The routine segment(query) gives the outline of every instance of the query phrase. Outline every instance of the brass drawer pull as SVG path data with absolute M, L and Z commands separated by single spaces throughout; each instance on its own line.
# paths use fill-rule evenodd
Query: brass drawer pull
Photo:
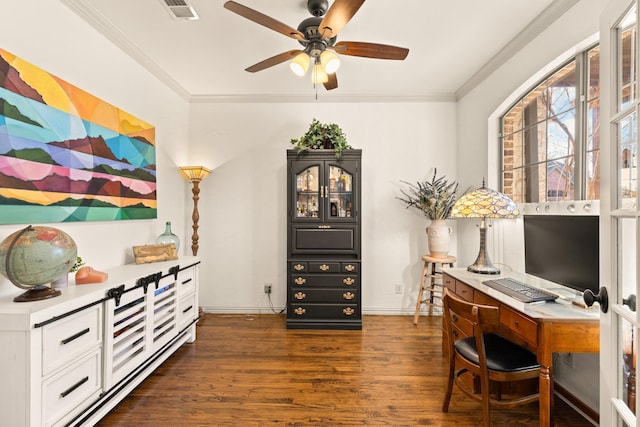
M 304 265 L 298 264 L 296 264 L 293 268 L 295 269 L 293 270 L 299 271 L 303 271 L 305 269 Z
M 301 277 L 299 277 L 294 280 L 295 284 L 300 285 L 302 285 L 306 283 L 306 279 Z
M 352 277 L 348 277 L 343 279 L 343 283 L 346 285 L 353 285 L 355 283 L 355 279 L 351 278 Z
M 343 298 L 346 300 L 351 300 L 356 296 L 353 293 L 349 292 L 343 294 Z
M 328 265 L 324 264 L 319 267 L 321 271 L 326 271 L 330 270 L 330 267 Z
M 306 309 L 302 308 L 303 307 L 299 307 L 295 309 L 294 312 L 297 315 L 302 315 L 306 313 Z
M 343 309 L 343 313 L 348 316 L 350 316 L 354 314 L 355 312 L 356 311 L 351 308 L 352 307 L 348 307 Z
M 355 271 L 356 267 L 353 265 L 349 264 L 344 267 L 347 272 L 351 272 Z
M 299 292 L 294 295 L 294 299 L 301 300 L 306 298 L 306 294 L 301 292 Z

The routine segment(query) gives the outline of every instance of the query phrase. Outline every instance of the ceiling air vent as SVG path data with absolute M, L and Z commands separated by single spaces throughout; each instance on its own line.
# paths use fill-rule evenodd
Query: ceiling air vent
M 178 19 L 191 20 L 195 20 L 199 19 L 198 15 L 192 6 L 188 4 L 183 0 L 163 0 L 170 12 L 173 17 Z

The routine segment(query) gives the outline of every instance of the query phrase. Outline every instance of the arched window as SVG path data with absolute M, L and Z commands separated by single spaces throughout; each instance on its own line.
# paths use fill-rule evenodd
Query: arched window
M 600 120 L 599 97 L 599 46 L 592 46 L 577 55 L 538 83 L 535 87 L 521 97 L 500 119 L 501 127 L 500 133 L 502 152 L 501 176 L 503 192 L 517 202 L 538 202 L 568 200 L 599 200 L 599 138 Z

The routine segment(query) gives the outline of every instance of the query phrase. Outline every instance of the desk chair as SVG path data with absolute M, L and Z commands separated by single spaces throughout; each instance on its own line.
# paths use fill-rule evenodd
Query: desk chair
M 441 412 L 448 412 L 454 382 L 467 396 L 482 402 L 483 426 L 490 427 L 490 407 L 507 408 L 539 400 L 539 393 L 502 400 L 499 386 L 496 398 L 490 395 L 490 382 L 510 382 L 538 378 L 540 369 L 535 355 L 522 347 L 494 333 L 499 324 L 499 307 L 473 304 L 454 297 L 445 287 L 443 298 L 445 329 L 448 341 L 449 371 L 447 388 Z M 466 385 L 461 376 L 466 373 L 480 378 L 480 395 L 476 393 Z

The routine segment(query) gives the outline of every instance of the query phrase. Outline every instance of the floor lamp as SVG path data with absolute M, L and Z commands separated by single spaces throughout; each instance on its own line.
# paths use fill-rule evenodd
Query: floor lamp
M 199 238 L 197 231 L 199 227 L 198 224 L 199 219 L 198 204 L 200 190 L 199 187 L 200 182 L 210 173 L 210 169 L 200 166 L 181 166 L 180 171 L 183 177 L 192 183 L 193 202 L 194 206 L 192 217 L 193 222 L 192 249 L 192 254 L 196 257 L 199 246 L 198 244 Z
M 500 274 L 500 269 L 494 266 L 489 258 L 486 249 L 486 218 L 515 218 L 519 215 L 519 211 L 514 201 L 504 194 L 494 190 L 486 188 L 483 180 L 482 188 L 472 191 L 466 193 L 458 199 L 452 209 L 451 217 L 456 218 L 481 218 L 480 231 L 480 249 L 476 260 L 473 264 L 468 266 L 468 271 L 484 274 Z

